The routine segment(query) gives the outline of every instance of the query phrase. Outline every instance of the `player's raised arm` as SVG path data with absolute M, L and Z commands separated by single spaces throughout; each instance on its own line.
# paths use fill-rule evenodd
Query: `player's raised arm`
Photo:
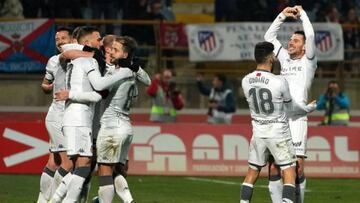
M 277 16 L 267 31 L 264 36 L 265 41 L 270 42 L 274 45 L 274 52 L 276 56 L 281 60 L 281 56 L 280 59 L 278 55 L 287 54 L 285 50 L 283 49 L 281 44 L 279 40 L 277 38 L 277 34 L 279 30 L 282 23 L 284 23 L 284 22 L 287 17 L 296 18 L 296 14 L 295 16 L 296 11 L 295 8 L 289 7 L 287 7 Z
M 295 6 L 294 8 L 297 10 L 300 16 L 300 18 L 302 22 L 303 27 L 306 39 L 305 44 L 305 51 L 306 57 L 310 60 L 314 59 L 315 55 L 316 48 L 315 43 L 315 35 L 313 27 L 306 13 L 303 9 L 302 6 Z

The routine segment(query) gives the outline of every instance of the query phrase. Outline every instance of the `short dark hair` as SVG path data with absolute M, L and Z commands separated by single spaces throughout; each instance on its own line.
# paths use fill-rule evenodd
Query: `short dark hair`
M 82 28 L 84 26 L 79 26 L 75 28 L 72 33 L 72 37 L 75 39 L 79 38 L 78 37 L 79 32 Z
M 295 31 L 294 34 L 298 34 L 303 36 L 305 42 L 306 38 L 304 31 L 300 30 L 297 31 Z
M 65 31 L 68 32 L 69 35 L 71 35 L 73 31 L 72 30 L 70 27 L 62 26 L 61 26 L 57 28 L 56 31 L 57 32 Z
M 268 56 L 272 53 L 274 49 L 274 45 L 272 43 L 264 41 L 265 42 L 260 42 L 255 45 L 255 49 L 254 54 L 256 63 L 259 64 L 265 63 Z
M 215 77 L 224 84 L 226 83 L 227 79 L 225 75 L 223 74 L 216 74 Z
M 85 36 L 90 35 L 94 32 L 100 32 L 98 28 L 93 26 L 84 26 L 80 28 L 77 34 L 77 39 L 78 43 L 81 43 L 81 41 Z
M 132 59 L 134 57 L 136 49 L 137 49 L 137 43 L 135 39 L 129 36 L 120 36 L 122 37 L 117 37 L 116 36 L 115 41 L 121 43 L 123 47 L 123 51 L 127 53 L 128 53 L 128 59 Z

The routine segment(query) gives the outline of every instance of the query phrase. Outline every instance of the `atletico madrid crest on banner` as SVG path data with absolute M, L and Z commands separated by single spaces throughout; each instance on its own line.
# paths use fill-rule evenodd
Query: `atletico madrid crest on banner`
M 0 22 L 0 72 L 40 72 L 44 70 L 48 59 L 56 53 L 55 42 L 54 38 L 55 32 L 54 20 L 44 19 L 38 19 L 36 20 L 24 20 L 18 21 Z

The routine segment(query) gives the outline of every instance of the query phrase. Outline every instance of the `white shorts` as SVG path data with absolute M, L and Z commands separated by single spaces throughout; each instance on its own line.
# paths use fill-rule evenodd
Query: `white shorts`
M 54 121 L 45 121 L 45 125 L 49 135 L 50 139 L 50 149 L 49 147 L 50 152 L 62 152 L 67 150 L 66 147 L 66 140 L 61 129 L 62 127 L 61 123 Z
M 286 138 L 266 138 L 252 137 L 250 142 L 249 153 L 249 164 L 258 167 L 264 167 L 267 163 L 271 154 L 274 158 L 275 162 L 279 167 L 293 164 L 296 160 L 296 158 L 291 138 L 290 137 Z
M 63 132 L 66 138 L 67 142 L 67 154 L 68 156 L 72 156 L 76 155 L 83 156 L 91 157 L 92 155 L 92 138 L 91 131 L 92 131 L 91 127 L 86 127 L 80 126 L 82 127 L 76 126 L 78 127 L 68 126 L 64 126 L 63 128 Z
M 97 152 L 97 162 L 100 163 L 113 163 L 111 164 L 120 163 L 125 164 L 128 158 L 128 154 L 132 140 L 133 136 L 132 129 L 130 122 L 122 122 L 119 126 L 113 127 L 101 127 L 98 135 L 96 144 Z
M 293 120 L 289 119 L 289 124 L 291 135 L 292 138 L 295 151 L 295 154 L 298 156 L 302 156 L 306 157 L 306 150 L 307 138 L 308 124 L 306 120 Z

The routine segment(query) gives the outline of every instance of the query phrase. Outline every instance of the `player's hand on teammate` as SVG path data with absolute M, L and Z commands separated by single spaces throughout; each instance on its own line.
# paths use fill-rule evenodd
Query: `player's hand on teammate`
M 43 82 L 41 85 L 42 90 L 46 93 L 48 94 L 49 92 L 50 94 L 53 89 L 54 83 L 49 83 Z
M 69 91 L 67 90 L 60 90 L 60 91 L 55 93 L 54 97 L 56 101 L 66 101 L 69 97 Z

